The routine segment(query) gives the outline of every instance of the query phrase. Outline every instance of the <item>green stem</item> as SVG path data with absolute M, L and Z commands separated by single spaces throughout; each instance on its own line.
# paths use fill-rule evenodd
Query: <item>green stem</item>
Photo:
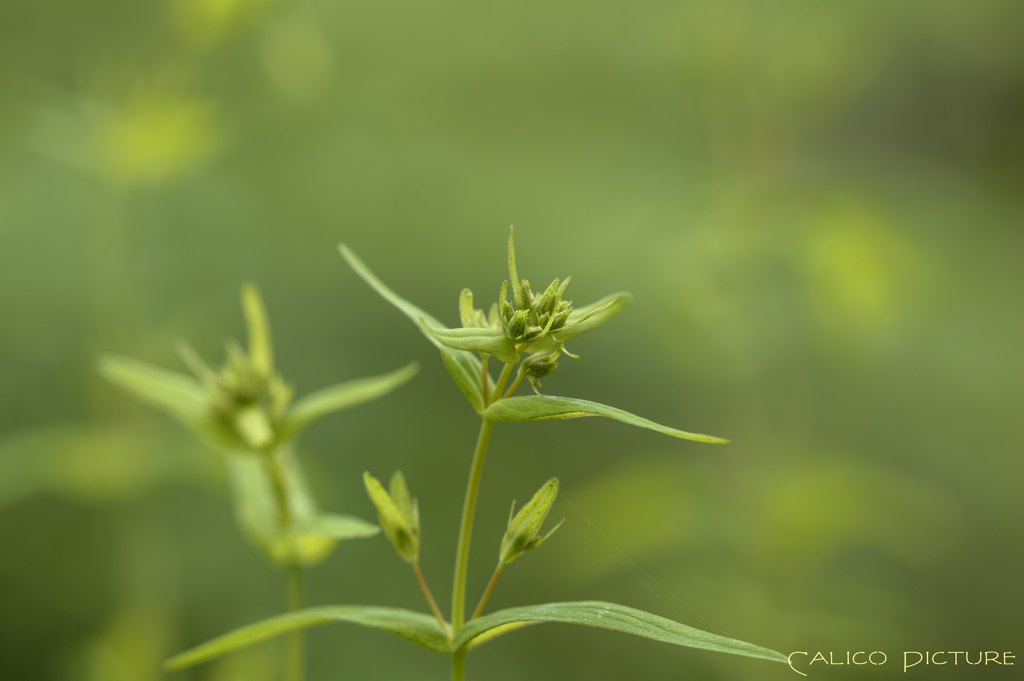
M 489 386 L 488 363 L 489 355 L 483 352 L 481 356 L 482 372 L 482 384 L 483 400 L 485 408 L 489 403 Z
M 480 616 L 501 572 L 503 568 L 503 564 L 500 563 L 494 572 L 470 620 L 475 619 Z
M 483 420 L 479 434 L 471 468 L 464 505 L 457 550 L 452 600 L 452 628 L 456 633 L 464 623 L 465 611 L 466 581 L 471 537 L 476 503 L 487 446 L 493 425 L 491 421 Z M 453 654 L 452 681 L 461 681 L 463 675 L 465 650 L 461 649 Z M 506 365 L 506 369 L 503 373 L 503 378 L 507 378 L 511 365 Z
M 503 399 L 510 397 L 514 392 L 521 382 L 523 377 L 520 374 L 515 380 L 508 390 L 503 396 L 502 400 Z
M 463 681 L 464 677 L 464 671 L 466 650 L 464 646 L 454 653 L 452 657 L 452 681 Z
M 280 528 L 285 532 L 290 527 L 292 519 L 290 506 L 288 502 L 288 495 L 284 480 L 284 474 L 281 464 L 281 458 L 286 452 L 282 449 L 276 449 L 264 453 L 265 468 L 277 505 L 278 519 Z
M 281 459 L 288 454 L 286 449 L 280 448 L 265 453 L 265 468 L 276 500 L 280 528 L 287 536 L 292 524 L 292 517 Z M 287 636 L 285 644 L 285 681 L 302 681 L 304 677 L 304 649 L 303 634 L 297 630 Z M 290 562 L 286 567 L 287 606 L 289 611 L 295 611 L 302 608 L 303 598 L 303 581 L 302 566 Z
M 514 365 L 510 363 L 504 365 L 504 367 L 495 386 L 493 396 L 494 394 L 494 401 L 500 399 L 503 390 L 509 376 Z

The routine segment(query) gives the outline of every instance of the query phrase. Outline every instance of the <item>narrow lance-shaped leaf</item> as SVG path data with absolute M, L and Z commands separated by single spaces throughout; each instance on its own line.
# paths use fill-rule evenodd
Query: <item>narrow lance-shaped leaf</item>
M 398 295 L 381 281 L 348 247 L 342 244 L 338 246 L 341 254 L 356 273 L 379 294 L 404 313 L 441 352 L 446 367 L 458 386 L 478 414 L 484 409 L 481 360 L 472 352 L 457 350 L 446 345 L 431 335 L 430 329 L 446 329 L 447 327 L 430 314 Z M 488 376 L 489 385 L 493 385 L 493 380 Z
M 163 408 L 190 425 L 198 420 L 204 418 L 207 408 L 205 393 L 199 382 L 187 375 L 170 371 L 133 359 L 115 356 L 106 356 L 100 360 L 99 371 L 105 378 L 155 405 Z
M 354 516 L 320 513 L 320 514 L 294 524 L 292 528 L 293 533 L 299 535 L 307 534 L 339 540 L 371 537 L 376 535 L 381 531 L 378 526 Z
M 786 656 L 778 652 L 734 639 L 702 631 L 656 615 L 625 606 L 599 601 L 555 603 L 506 609 L 470 621 L 456 632 L 453 649 L 472 643 L 475 638 L 500 627 L 509 632 L 519 628 L 512 625 L 550 622 L 582 625 L 625 633 L 677 645 L 786 663 Z
M 398 370 L 381 376 L 357 379 L 316 391 L 298 400 L 285 416 L 280 428 L 281 439 L 286 439 L 292 436 L 315 420 L 329 413 L 342 410 L 383 396 L 411 379 L 419 370 L 419 363 L 413 362 Z
M 273 370 L 273 356 L 270 329 L 264 304 L 256 286 L 250 283 L 245 285 L 242 290 L 242 299 L 243 309 L 247 324 L 249 341 L 249 355 L 253 365 L 259 374 L 265 377 L 269 377 Z
M 483 328 L 438 329 L 425 327 L 430 335 L 442 343 L 454 349 L 479 353 L 485 353 L 493 355 L 504 362 L 513 364 L 519 362 L 519 356 L 515 346 L 515 342 L 502 331 Z
M 558 340 L 564 342 L 584 332 L 602 325 L 621 312 L 632 301 L 632 294 L 625 292 L 618 292 L 605 297 L 596 302 L 581 308 L 574 308 L 570 314 L 564 326 L 551 334 Z
M 165 664 L 166 670 L 175 670 L 192 666 L 269 639 L 291 632 L 333 622 L 348 622 L 393 633 L 435 652 L 446 653 L 451 652 L 450 643 L 434 616 L 398 608 L 367 606 L 327 606 L 307 609 L 272 618 L 234 630 L 169 659 Z
M 515 259 L 513 236 L 513 227 L 510 228 L 508 247 L 508 260 L 509 274 L 511 282 L 513 294 L 513 298 L 521 308 L 522 307 L 521 284 L 518 276 Z
M 585 400 L 570 398 L 541 395 L 511 397 L 494 402 L 481 414 L 484 419 L 492 421 L 523 421 L 559 419 L 588 416 L 601 416 L 683 439 L 712 443 L 727 443 L 728 440 L 712 436 L 687 432 L 662 425 L 616 408 Z

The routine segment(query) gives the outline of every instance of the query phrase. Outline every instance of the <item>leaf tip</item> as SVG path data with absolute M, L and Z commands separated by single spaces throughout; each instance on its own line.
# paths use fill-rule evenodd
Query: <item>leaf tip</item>
M 338 249 L 340 254 L 353 269 L 357 269 L 360 262 L 358 256 L 343 242 L 338 243 Z

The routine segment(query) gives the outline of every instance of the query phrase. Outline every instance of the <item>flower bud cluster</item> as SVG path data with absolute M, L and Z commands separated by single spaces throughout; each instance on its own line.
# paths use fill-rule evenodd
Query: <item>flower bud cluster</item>
M 557 278 L 539 295 L 533 293 L 528 280 L 519 280 L 516 268 L 513 240 L 510 232 L 509 245 L 509 271 L 514 304 L 508 300 L 508 281 L 503 283 L 499 299 L 499 308 L 501 323 L 508 337 L 517 342 L 536 342 L 541 340 L 551 332 L 562 328 L 566 323 L 572 311 L 571 301 L 562 300 L 562 296 L 571 278 L 561 281 Z
M 276 428 L 285 414 L 293 396 L 293 388 L 284 382 L 280 375 L 272 370 L 268 371 L 262 368 L 235 343 L 228 343 L 228 362 L 218 372 L 208 372 L 206 382 L 207 398 L 213 412 L 236 432 L 248 446 L 254 449 L 262 449 L 273 443 Z
M 274 369 L 270 337 L 270 330 L 263 304 L 255 285 L 245 285 L 241 293 L 249 334 L 249 350 L 245 350 L 234 340 L 226 344 L 227 362 L 218 370 L 211 369 L 188 344 L 182 341 L 178 348 L 179 354 L 203 385 L 208 407 L 231 448 L 258 451 L 264 451 L 277 443 L 277 431 L 290 405 L 294 391 Z

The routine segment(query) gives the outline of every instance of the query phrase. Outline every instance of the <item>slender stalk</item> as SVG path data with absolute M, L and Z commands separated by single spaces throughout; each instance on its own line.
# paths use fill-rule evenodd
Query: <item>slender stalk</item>
M 428 586 L 418 563 L 414 563 L 413 566 L 417 579 L 422 590 L 434 615 L 438 620 L 447 637 L 451 637 L 451 633 L 447 624 Z
M 304 674 L 304 640 L 301 632 L 291 632 L 286 639 L 285 676 L 286 681 L 302 681 Z M 301 609 L 303 601 L 303 576 L 301 566 L 293 564 L 287 567 L 288 598 L 288 611 L 295 611 Z
M 475 619 L 480 616 L 501 572 L 503 568 L 503 564 L 499 563 L 492 576 L 470 620 Z
M 514 365 L 509 363 L 510 364 L 505 364 L 494 390 L 494 394 L 496 399 L 500 396 Z
M 452 600 L 452 629 L 457 632 L 464 623 L 464 618 L 466 583 L 470 545 L 476 502 L 486 450 L 493 425 L 492 421 L 483 420 L 481 426 L 471 468 L 464 505 L 457 550 Z M 463 680 L 465 648 L 453 653 L 452 680 L 459 681 Z M 512 365 L 506 365 L 506 369 L 502 373 L 502 379 L 506 379 Z
M 503 396 L 503 399 L 511 396 L 514 392 L 521 382 L 523 377 L 518 375 L 517 377 L 508 390 Z
M 482 369 L 482 384 L 483 400 L 485 408 L 489 403 L 489 387 L 488 364 L 489 354 L 483 353 L 481 357 Z
M 284 474 L 281 463 L 281 457 L 285 455 L 282 448 L 263 453 L 266 472 L 270 482 L 277 506 L 278 518 L 280 527 L 285 530 L 290 527 L 292 519 L 284 479 Z
M 284 480 L 281 458 L 287 454 L 286 450 L 278 449 L 265 453 L 265 465 L 277 505 L 280 526 L 285 533 L 289 532 L 292 522 L 292 516 Z M 289 633 L 285 642 L 285 681 L 302 681 L 304 677 L 304 644 L 302 632 L 297 631 Z M 293 563 L 286 566 L 287 607 L 290 612 L 302 609 L 303 595 L 303 581 L 302 566 Z

